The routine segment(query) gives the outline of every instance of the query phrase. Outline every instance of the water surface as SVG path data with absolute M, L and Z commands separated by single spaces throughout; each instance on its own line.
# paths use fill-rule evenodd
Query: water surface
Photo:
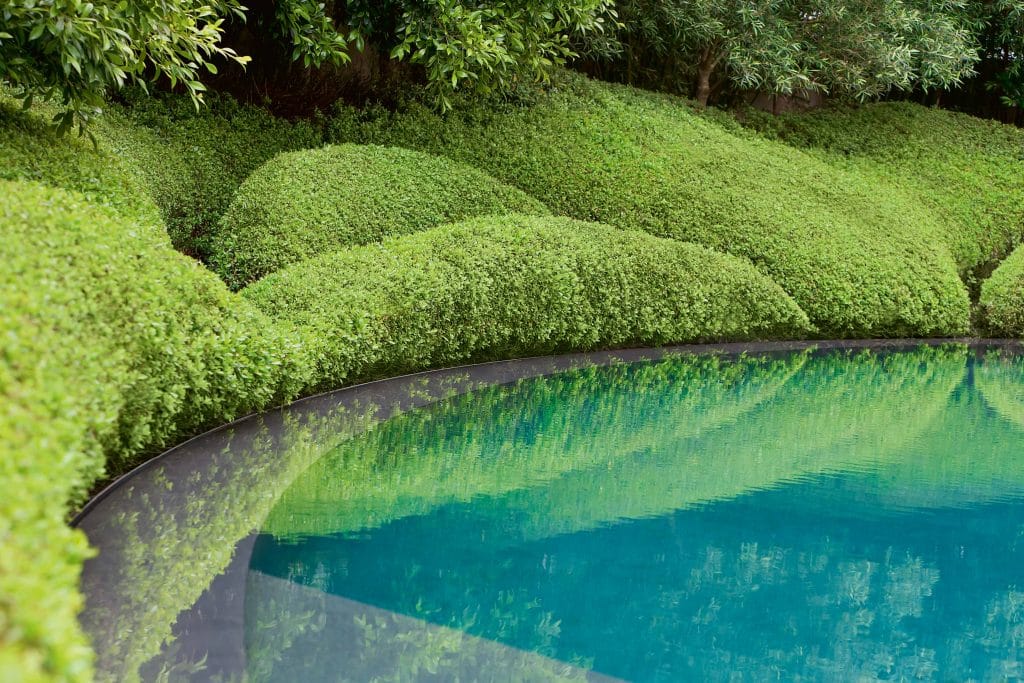
M 82 620 L 96 640 L 102 678 L 154 680 L 680 680 L 851 679 L 1002 680 L 1024 675 L 1024 357 L 1011 348 L 946 346 L 872 350 L 832 349 L 716 355 L 603 356 L 485 366 L 485 371 L 448 371 L 316 400 L 199 440 L 127 482 L 88 513 L 81 524 L 101 550 L 82 580 L 89 604 Z

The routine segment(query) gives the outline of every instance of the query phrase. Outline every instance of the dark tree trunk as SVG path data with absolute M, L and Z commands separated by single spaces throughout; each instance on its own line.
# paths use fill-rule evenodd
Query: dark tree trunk
M 698 103 L 703 107 L 707 107 L 711 92 L 711 77 L 719 60 L 720 56 L 713 47 L 709 47 L 703 53 L 697 67 L 696 83 L 694 96 Z

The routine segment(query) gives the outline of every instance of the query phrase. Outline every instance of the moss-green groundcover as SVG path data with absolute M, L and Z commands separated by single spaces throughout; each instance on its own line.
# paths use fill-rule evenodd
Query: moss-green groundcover
M 967 278 L 991 254 L 1005 255 L 1022 235 L 1006 193 L 985 193 L 970 211 L 944 211 L 935 180 L 888 182 L 903 166 L 866 155 L 854 165 L 829 152 L 804 151 L 741 128 L 723 115 L 698 115 L 684 101 L 563 76 L 552 92 L 515 104 L 462 107 L 444 117 L 412 104 L 394 114 L 342 110 L 318 122 L 288 122 L 222 100 L 198 115 L 176 100 L 148 99 L 114 107 L 96 128 L 97 144 L 47 131 L 48 106 L 25 112 L 0 100 L 0 398 L 0 472 L 6 493 L 0 505 L 0 680 L 88 680 L 91 654 L 76 621 L 78 568 L 89 550 L 63 520 L 99 478 L 121 472 L 158 450 L 206 427 L 312 392 L 363 379 L 463 361 L 591 348 L 701 341 L 831 336 L 960 335 L 970 328 Z M 1021 333 L 1020 258 L 1014 255 L 983 289 L 981 307 L 993 330 Z M 996 127 L 993 146 L 977 145 L 978 175 L 1011 193 L 1022 192 L 1013 150 L 1017 135 Z M 953 129 L 968 129 L 966 120 L 935 112 Z M 934 120 L 922 117 L 915 133 L 925 140 Z M 282 213 L 260 224 L 260 205 Z M 830 127 L 862 114 L 838 111 Z M 272 271 L 237 294 L 230 291 Z M 951 161 L 945 168 L 973 176 Z M 225 281 L 193 256 L 213 264 Z

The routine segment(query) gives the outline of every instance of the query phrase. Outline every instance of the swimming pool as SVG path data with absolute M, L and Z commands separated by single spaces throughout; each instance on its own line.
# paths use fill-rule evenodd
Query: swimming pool
M 414 375 L 324 395 L 202 435 L 142 468 L 93 501 L 78 521 L 101 553 L 85 566 L 83 623 L 95 641 L 100 675 L 109 679 L 389 680 L 761 680 L 766 678 L 997 679 L 1024 674 L 1024 355 L 1012 345 L 925 345 L 892 343 L 753 346 L 608 353 L 500 363 Z

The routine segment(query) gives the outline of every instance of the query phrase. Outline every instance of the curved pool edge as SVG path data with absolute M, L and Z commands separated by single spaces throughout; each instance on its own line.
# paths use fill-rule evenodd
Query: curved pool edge
M 81 586 L 88 605 L 82 621 L 102 628 L 89 630 L 100 661 L 112 680 L 138 670 L 164 647 L 171 628 L 207 633 L 196 642 L 209 643 L 224 624 L 235 625 L 245 612 L 245 575 L 250 564 L 251 544 L 277 493 L 289 487 L 301 473 L 341 443 L 400 414 L 476 391 L 575 370 L 649 362 L 678 356 L 771 359 L 797 354 L 809 358 L 839 350 L 896 351 L 948 347 L 978 351 L 1005 349 L 1013 356 L 1024 350 L 1022 341 L 970 338 L 799 341 L 687 345 L 627 349 L 503 360 L 424 371 L 359 384 L 310 396 L 281 407 L 240 418 L 193 437 L 144 462 L 103 489 L 74 519 L 101 553 L 86 563 Z M 203 653 L 225 663 L 225 669 L 244 669 L 245 644 L 231 640 Z M 227 620 L 210 624 L 188 622 L 190 611 L 180 606 L 202 600 L 206 614 L 214 608 Z M 157 537 L 169 539 L 155 554 L 138 548 Z M 211 602 L 208 595 L 236 595 L 234 607 Z M 210 532 L 211 543 L 199 543 L 194 532 L 201 527 Z M 233 589 L 224 592 L 209 581 L 226 581 Z M 176 584 L 174 601 L 169 601 L 165 583 Z M 137 628 L 156 621 L 161 629 Z M 161 618 L 141 618 L 143 611 Z M 89 613 L 94 600 L 100 610 Z
M 70 519 L 69 526 L 79 528 L 86 517 L 109 495 L 143 472 L 192 444 L 265 415 L 279 413 L 308 403 L 387 384 L 485 369 L 513 367 L 548 361 L 579 362 L 602 366 L 614 362 L 635 362 L 658 359 L 671 354 L 702 354 L 735 355 L 761 353 L 782 353 L 812 349 L 823 351 L 841 349 L 893 349 L 960 344 L 972 347 L 1014 348 L 1024 353 L 1024 339 L 959 337 L 944 338 L 795 340 L 690 344 L 656 347 L 639 347 L 623 349 L 515 358 L 430 369 L 363 382 L 318 393 L 263 411 L 250 413 L 195 435 L 162 451 L 115 478 L 87 501 Z M 490 384 L 500 384 L 524 378 L 554 373 L 572 367 L 567 365 L 532 374 L 520 374 L 503 382 L 499 381 Z

